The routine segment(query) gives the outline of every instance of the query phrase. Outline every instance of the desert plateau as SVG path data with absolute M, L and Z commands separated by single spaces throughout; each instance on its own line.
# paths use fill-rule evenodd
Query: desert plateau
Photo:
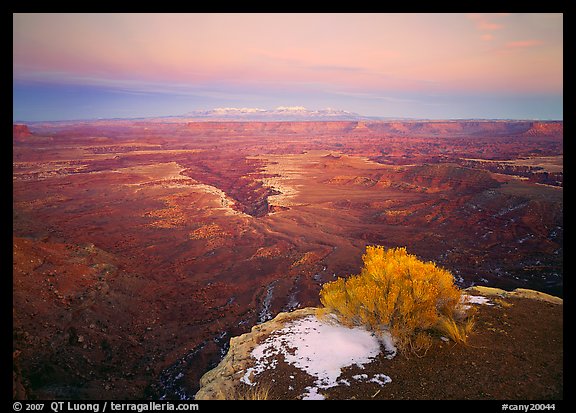
M 181 118 L 14 123 L 13 134 L 13 397 L 35 399 L 191 399 L 199 388 L 200 377 L 225 357 L 231 339 L 283 312 L 316 305 L 322 284 L 357 272 L 366 245 L 404 246 L 412 253 L 452 271 L 459 287 L 486 286 L 509 290 L 527 288 L 563 297 L 563 121 L 468 120 L 448 121 L 205 121 Z

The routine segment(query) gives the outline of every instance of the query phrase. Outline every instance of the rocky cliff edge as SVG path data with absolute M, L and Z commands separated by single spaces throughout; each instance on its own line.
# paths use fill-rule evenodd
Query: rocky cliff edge
M 252 352 L 271 336 L 288 325 L 317 314 L 318 308 L 305 308 L 287 313 L 281 313 L 268 322 L 254 326 L 250 332 L 231 339 L 229 351 L 216 368 L 205 373 L 200 382 L 200 388 L 195 397 L 196 400 L 238 399 L 252 386 L 264 384 L 271 391 L 267 398 L 294 399 L 310 398 L 353 399 L 383 398 L 388 399 L 516 399 L 561 399 L 563 395 L 563 358 L 562 299 L 533 290 L 519 289 L 510 292 L 494 288 L 477 286 L 464 290 L 465 294 L 475 297 L 469 303 L 479 307 L 475 330 L 468 345 L 456 345 L 442 337 L 437 338 L 436 343 L 425 357 L 388 357 L 384 354 L 374 358 L 371 363 L 344 368 L 335 387 L 313 388 L 313 380 L 300 375 L 301 371 L 287 364 L 283 357 L 278 357 L 278 353 L 268 353 L 267 361 L 272 367 L 251 381 L 256 360 Z M 326 351 L 330 351 L 331 342 L 326 342 Z

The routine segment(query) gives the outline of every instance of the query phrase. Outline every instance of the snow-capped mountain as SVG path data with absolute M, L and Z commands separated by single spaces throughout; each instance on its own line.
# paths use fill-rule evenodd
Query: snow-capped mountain
M 316 110 L 311 110 L 301 106 L 280 106 L 274 109 L 246 108 L 225 107 L 202 111 L 192 111 L 183 116 L 194 118 L 216 120 L 249 120 L 272 121 L 287 121 L 310 120 L 350 120 L 369 119 L 356 113 L 343 110 L 329 108 Z

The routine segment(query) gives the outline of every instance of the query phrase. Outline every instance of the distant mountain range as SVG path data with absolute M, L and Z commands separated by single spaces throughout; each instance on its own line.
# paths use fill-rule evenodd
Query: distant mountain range
M 451 119 L 437 119 L 415 118 L 392 116 L 367 116 L 345 110 L 329 108 L 313 110 L 300 106 L 280 106 L 273 109 L 268 109 L 245 107 L 240 108 L 232 107 L 222 107 L 205 110 L 195 110 L 179 115 L 171 115 L 144 117 L 118 118 L 102 118 L 67 120 L 41 121 L 14 121 L 13 124 L 43 125 L 48 124 L 72 124 L 76 122 L 118 122 L 143 121 L 157 123 L 202 122 L 202 121 L 257 122 L 281 122 L 285 121 L 292 122 L 321 121 L 364 121 L 413 123 L 418 124 L 443 122 L 441 123 L 509 123 L 526 122 L 563 124 L 562 120 L 511 119 L 489 119 L 485 118 Z
M 351 112 L 343 110 L 329 108 L 317 110 L 311 110 L 301 106 L 280 106 L 274 109 L 246 108 L 225 107 L 202 111 L 198 110 L 184 114 L 183 117 L 199 119 L 214 120 L 247 120 L 270 121 L 292 121 L 315 120 L 325 121 L 332 120 L 374 120 L 379 118 L 367 117 Z
M 244 107 L 240 108 L 232 107 L 223 107 L 206 110 L 195 110 L 181 115 L 157 118 L 160 120 L 177 119 L 185 119 L 191 121 L 260 121 L 264 122 L 269 121 L 387 121 L 410 122 L 434 122 L 438 121 L 449 122 L 463 122 L 467 121 L 482 122 L 501 122 L 519 121 L 516 119 L 483 119 L 479 118 L 434 120 L 421 118 L 394 117 L 388 116 L 367 116 L 345 110 L 330 108 L 312 110 L 302 106 L 280 106 L 273 109 L 268 109 Z

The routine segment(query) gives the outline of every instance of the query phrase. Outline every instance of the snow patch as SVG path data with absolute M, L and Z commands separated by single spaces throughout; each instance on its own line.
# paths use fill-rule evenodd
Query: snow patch
M 254 366 L 247 369 L 240 381 L 253 386 L 252 378 L 266 370 L 275 368 L 277 363 L 277 357 L 281 355 L 287 363 L 291 364 L 316 378 L 315 386 L 307 388 L 302 399 L 324 399 L 323 395 L 319 393 L 319 389 L 327 389 L 342 384 L 347 384 L 344 380 L 338 381 L 342 368 L 353 365 L 362 367 L 373 360 L 380 353 L 382 344 L 389 354 L 395 354 L 396 350 L 390 338 L 384 335 L 385 339 L 379 338 L 372 333 L 361 327 L 348 328 L 339 324 L 320 320 L 314 314 L 288 323 L 285 327 L 273 333 L 261 344 L 252 350 L 251 354 L 256 360 Z M 370 380 L 382 385 L 391 382 L 390 377 L 383 375 L 376 375 Z
M 280 106 L 276 108 L 276 111 L 281 112 L 304 112 L 308 110 L 305 107 L 301 106 Z
M 318 392 L 318 387 L 309 387 L 311 386 L 305 388 L 307 392 L 303 395 L 302 400 L 325 400 L 325 396 Z
M 465 294 L 462 294 L 460 302 L 463 309 L 466 310 L 470 308 L 471 306 L 467 304 L 471 304 L 488 305 L 493 305 L 493 304 L 487 297 L 483 296 L 477 296 Z
M 368 381 L 373 382 L 381 386 L 385 386 L 384 385 L 389 383 L 392 381 L 390 377 L 384 374 L 380 373 L 376 374 Z
M 463 302 L 475 304 L 478 304 L 493 305 L 487 297 L 481 296 L 467 295 L 463 295 Z
M 265 295 L 263 301 L 262 307 L 259 313 L 257 323 L 260 324 L 272 319 L 271 307 L 273 295 L 273 291 L 276 284 L 278 280 L 273 281 L 267 286 Z

